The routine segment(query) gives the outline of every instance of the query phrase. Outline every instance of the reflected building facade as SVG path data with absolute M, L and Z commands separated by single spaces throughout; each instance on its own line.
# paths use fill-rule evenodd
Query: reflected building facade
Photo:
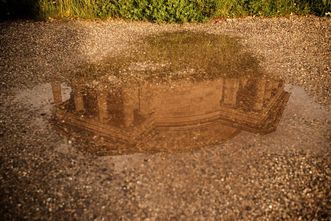
M 100 82 L 95 86 L 90 86 L 82 78 L 72 82 L 70 86 L 72 90 L 69 100 L 63 101 L 61 95 L 61 82 L 52 82 L 53 99 L 56 106 L 55 114 L 61 128 L 70 127 L 85 130 L 104 138 L 110 147 L 118 141 L 138 150 L 173 150 L 190 149 L 194 147 L 216 144 L 231 138 L 243 130 L 263 134 L 269 133 L 275 130 L 280 119 L 290 94 L 285 91 L 283 82 L 265 78 L 243 78 L 221 78 L 213 80 L 205 80 L 196 82 L 185 80 L 180 80 L 170 83 L 154 83 L 145 81 L 126 83 L 122 82 L 118 83 L 110 81 Z

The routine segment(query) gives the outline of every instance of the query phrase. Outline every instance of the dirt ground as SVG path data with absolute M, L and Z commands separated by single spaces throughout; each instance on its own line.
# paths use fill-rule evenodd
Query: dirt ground
M 61 21 L 39 22 L 24 21 L 5 23 L 0 23 L 0 129 L 0 213 L 4 220 L 30 219 L 47 220 L 329 220 L 331 216 L 331 27 L 331 19 L 325 18 L 292 16 L 287 18 L 252 18 L 217 20 L 202 24 L 156 24 L 140 22 L 108 21 Z M 51 123 L 52 115 L 52 103 L 49 92 L 51 78 L 66 79 L 71 71 L 82 64 L 93 63 L 97 65 L 108 57 L 127 53 L 131 47 L 145 36 L 175 30 L 191 30 L 236 37 L 249 52 L 261 61 L 261 67 L 268 77 L 284 79 L 286 89 L 291 95 L 276 132 L 265 135 L 243 132 L 222 144 L 182 153 L 139 153 L 127 155 L 103 156 L 83 152 L 76 148 L 72 140 L 66 140 L 56 131 Z

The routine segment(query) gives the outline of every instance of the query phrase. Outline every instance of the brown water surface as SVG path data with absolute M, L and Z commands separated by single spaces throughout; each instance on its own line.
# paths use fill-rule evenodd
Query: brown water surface
M 62 87 L 60 82 L 52 82 L 53 98 L 56 104 L 55 111 L 55 119 L 59 128 L 69 136 L 86 139 L 99 146 L 103 146 L 117 153 L 124 153 L 128 151 L 160 151 L 185 150 L 219 143 L 233 137 L 243 130 L 263 134 L 273 132 L 276 128 L 290 94 L 284 91 L 284 84 L 280 81 L 263 78 L 222 78 L 195 82 L 180 80 L 170 83 L 151 83 L 146 81 L 129 83 L 114 83 L 113 79 L 102 83 L 96 82 L 93 86 L 81 79 L 70 84 L 71 91 L 69 99 L 63 101 L 61 93 Z
M 86 145 L 91 152 L 102 149 L 111 154 L 124 154 L 137 152 L 174 151 L 181 151 L 218 144 L 232 138 L 242 131 L 264 134 L 273 132 L 276 128 L 290 95 L 284 89 L 283 81 L 265 77 L 259 67 L 256 59 L 243 50 L 237 39 L 209 34 L 191 32 L 174 32 L 146 38 L 128 54 L 121 57 L 109 58 L 100 64 L 90 64 L 84 69 L 79 69 L 64 83 L 58 80 L 51 82 L 52 93 L 55 105 L 54 114 L 55 123 L 60 132 L 68 137 Z M 63 99 L 62 94 L 64 86 L 71 92 L 67 99 Z

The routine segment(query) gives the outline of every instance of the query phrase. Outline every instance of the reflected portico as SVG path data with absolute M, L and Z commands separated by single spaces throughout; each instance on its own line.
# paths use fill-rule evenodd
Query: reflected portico
M 81 80 L 71 83 L 72 92 L 69 100 L 62 102 L 57 102 L 56 116 L 61 122 L 65 122 L 62 126 L 80 128 L 98 134 L 111 140 L 120 140 L 141 148 L 154 146 L 162 146 L 162 150 L 174 145 L 186 148 L 197 145 L 196 139 L 203 145 L 208 145 L 229 139 L 242 130 L 264 134 L 275 130 L 289 96 L 284 90 L 283 82 L 270 79 L 242 78 L 223 78 L 194 82 L 182 79 L 172 83 L 153 83 L 146 81 L 140 81 L 128 83 L 115 84 L 109 81 L 98 82 L 98 87 L 93 87 Z M 52 88 L 54 100 L 60 101 L 61 88 L 56 84 L 52 84 Z

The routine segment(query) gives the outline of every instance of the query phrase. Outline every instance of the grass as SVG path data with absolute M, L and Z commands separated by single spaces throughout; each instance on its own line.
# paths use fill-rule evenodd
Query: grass
M 160 22 L 184 22 L 203 21 L 215 17 L 238 17 L 250 15 L 253 16 L 281 16 L 288 15 L 292 13 L 299 14 L 314 14 L 322 17 L 331 11 L 331 0 L 0 0 L 0 16 L 2 19 L 11 18 L 35 18 L 46 19 L 51 17 L 56 18 L 85 18 L 89 19 L 100 18 L 122 18 L 132 20 L 144 20 Z

